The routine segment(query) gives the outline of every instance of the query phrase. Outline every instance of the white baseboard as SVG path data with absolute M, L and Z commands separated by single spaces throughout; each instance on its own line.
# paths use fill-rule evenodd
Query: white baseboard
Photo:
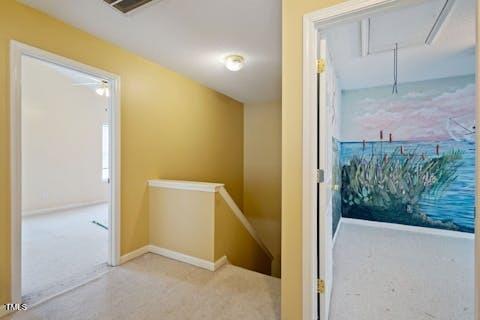
M 150 252 L 156 254 L 175 260 L 186 263 L 205 269 L 212 271 L 215 271 L 215 263 L 210 261 L 195 257 L 167 249 L 159 247 L 154 245 L 150 245 Z
M 228 260 L 226 256 L 223 256 L 214 263 L 214 271 L 218 270 L 220 268 L 224 265 L 228 263 Z
M 213 262 L 195 257 L 153 245 L 147 245 L 129 253 L 124 255 L 120 258 L 120 265 L 147 253 L 151 253 L 159 255 L 175 260 L 186 263 L 205 269 L 212 271 L 216 271 L 217 270 L 228 262 L 228 260 L 226 256 L 221 257 L 221 258 L 214 262 Z
M 333 237 L 332 243 L 332 247 L 334 247 L 340 231 L 340 229 L 342 225 L 343 219 L 345 218 L 341 217 L 340 216 L 339 222 L 336 229 L 335 233 Z
M 148 245 L 145 246 L 140 248 L 126 254 L 120 257 L 120 265 L 129 261 L 145 254 L 149 252 L 150 246 Z
M 70 210 L 74 209 L 79 208 L 96 205 L 106 203 L 109 201 L 105 201 L 101 200 L 103 201 L 98 201 L 88 202 L 78 203 L 61 206 L 48 208 L 39 209 L 24 211 L 22 212 L 22 216 L 27 216 L 43 214 L 51 213 L 59 211 Z
M 418 233 L 450 237 L 468 239 L 474 240 L 475 236 L 474 234 L 456 231 L 447 230 L 415 226 L 406 225 L 391 223 L 372 221 L 359 219 L 347 218 L 342 218 L 342 223 L 360 225 L 373 227 L 411 232 Z

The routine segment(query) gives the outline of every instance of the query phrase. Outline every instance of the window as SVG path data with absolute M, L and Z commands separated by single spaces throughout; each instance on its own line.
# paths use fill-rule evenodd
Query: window
M 109 175 L 109 125 L 107 124 L 103 124 L 102 129 L 102 180 L 105 181 L 109 181 L 110 176 Z

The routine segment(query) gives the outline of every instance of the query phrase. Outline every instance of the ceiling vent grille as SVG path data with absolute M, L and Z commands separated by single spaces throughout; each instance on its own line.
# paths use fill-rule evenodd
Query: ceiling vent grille
M 154 1 L 155 0 L 102 0 L 106 3 L 113 8 L 121 12 L 121 13 L 126 14 L 130 13 L 135 10 Z

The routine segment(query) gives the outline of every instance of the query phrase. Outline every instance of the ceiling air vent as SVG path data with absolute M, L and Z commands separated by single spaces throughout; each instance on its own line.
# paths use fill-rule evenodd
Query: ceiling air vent
M 114 8 L 124 14 L 125 14 L 129 13 L 149 3 L 155 1 L 153 0 L 104 0 L 108 5 Z

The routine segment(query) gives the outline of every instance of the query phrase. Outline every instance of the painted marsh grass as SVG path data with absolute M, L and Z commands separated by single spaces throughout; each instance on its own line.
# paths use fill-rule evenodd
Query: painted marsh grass
M 342 212 L 344 217 L 352 217 L 384 222 L 388 222 L 463 231 L 459 226 L 448 220 L 434 220 L 420 211 L 419 203 L 423 196 L 440 197 L 449 184 L 457 178 L 456 171 L 462 164 L 462 152 L 458 150 L 449 151 L 438 156 L 425 156 L 416 150 L 406 154 L 398 148 L 389 153 L 383 152 L 376 154 L 372 151 L 372 155 L 353 156 L 342 168 L 341 176 Z

